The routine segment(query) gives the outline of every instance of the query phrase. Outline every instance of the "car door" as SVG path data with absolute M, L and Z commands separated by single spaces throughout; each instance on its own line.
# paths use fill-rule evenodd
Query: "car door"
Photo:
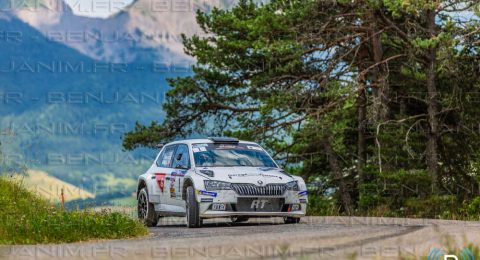
M 171 204 L 170 191 L 170 176 L 172 168 L 172 163 L 176 148 L 176 145 L 170 145 L 165 147 L 155 163 L 156 167 L 154 173 L 157 184 L 160 197 L 160 203 L 164 205 Z
M 185 177 L 188 173 L 191 167 L 190 155 L 188 146 L 185 144 L 178 144 L 175 153 L 173 157 L 172 170 L 170 175 L 171 180 L 170 185 L 171 197 L 174 205 L 183 205 L 182 190 Z

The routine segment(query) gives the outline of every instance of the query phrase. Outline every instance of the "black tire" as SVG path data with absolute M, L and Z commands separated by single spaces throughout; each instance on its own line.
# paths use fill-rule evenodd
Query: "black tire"
M 237 216 L 235 217 L 231 217 L 232 224 L 233 223 L 239 223 L 246 222 L 250 219 L 248 217 L 242 216 Z
M 196 228 L 201 227 L 202 223 L 202 219 L 199 216 L 199 204 L 197 200 L 196 199 L 194 188 L 192 186 L 188 186 L 190 187 L 187 187 L 186 195 L 186 209 L 187 227 L 192 228 Z
M 296 224 L 300 222 L 300 218 L 292 217 L 284 217 L 284 223 L 287 224 Z
M 154 206 L 153 204 L 148 201 L 148 193 L 146 187 L 145 187 L 140 190 L 140 191 L 138 195 L 137 202 L 137 207 L 138 219 L 148 227 L 154 227 L 157 225 L 158 221 L 158 217 L 155 211 Z

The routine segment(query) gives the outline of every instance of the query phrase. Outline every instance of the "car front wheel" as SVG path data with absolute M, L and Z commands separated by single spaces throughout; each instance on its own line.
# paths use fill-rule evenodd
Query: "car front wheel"
M 202 223 L 202 221 L 200 217 L 199 216 L 199 205 L 197 200 L 196 200 L 194 187 L 190 186 L 187 188 L 186 197 L 186 210 L 187 226 L 190 228 L 194 228 L 201 227 Z
M 140 191 L 138 195 L 137 208 L 138 215 L 138 219 L 148 227 L 154 227 L 156 226 L 158 221 L 158 217 L 155 211 L 154 206 L 153 204 L 148 201 L 148 193 L 146 187 L 145 187 L 140 190 Z

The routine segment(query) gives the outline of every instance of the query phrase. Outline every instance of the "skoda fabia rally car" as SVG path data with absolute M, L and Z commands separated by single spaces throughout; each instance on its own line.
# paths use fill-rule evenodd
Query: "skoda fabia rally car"
M 164 146 L 147 172 L 141 175 L 138 180 L 137 196 L 138 202 L 138 218 L 148 226 L 156 226 L 159 217 L 172 216 L 186 216 L 187 227 L 200 227 L 204 218 L 229 217 L 235 222 L 247 221 L 251 217 L 283 217 L 286 223 L 298 223 L 301 217 L 306 214 L 307 200 L 307 192 L 304 180 L 300 177 L 290 175 L 280 168 L 264 149 L 257 144 L 252 142 L 240 141 L 234 138 L 221 138 L 195 139 L 171 142 Z

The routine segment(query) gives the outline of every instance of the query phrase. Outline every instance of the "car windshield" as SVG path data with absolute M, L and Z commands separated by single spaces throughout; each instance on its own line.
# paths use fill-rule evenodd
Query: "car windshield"
M 262 167 L 277 167 L 273 160 L 269 156 L 260 146 L 252 144 L 223 144 L 206 143 L 202 144 L 193 144 L 192 147 L 196 166 L 203 167 L 230 167 L 239 166 Z

